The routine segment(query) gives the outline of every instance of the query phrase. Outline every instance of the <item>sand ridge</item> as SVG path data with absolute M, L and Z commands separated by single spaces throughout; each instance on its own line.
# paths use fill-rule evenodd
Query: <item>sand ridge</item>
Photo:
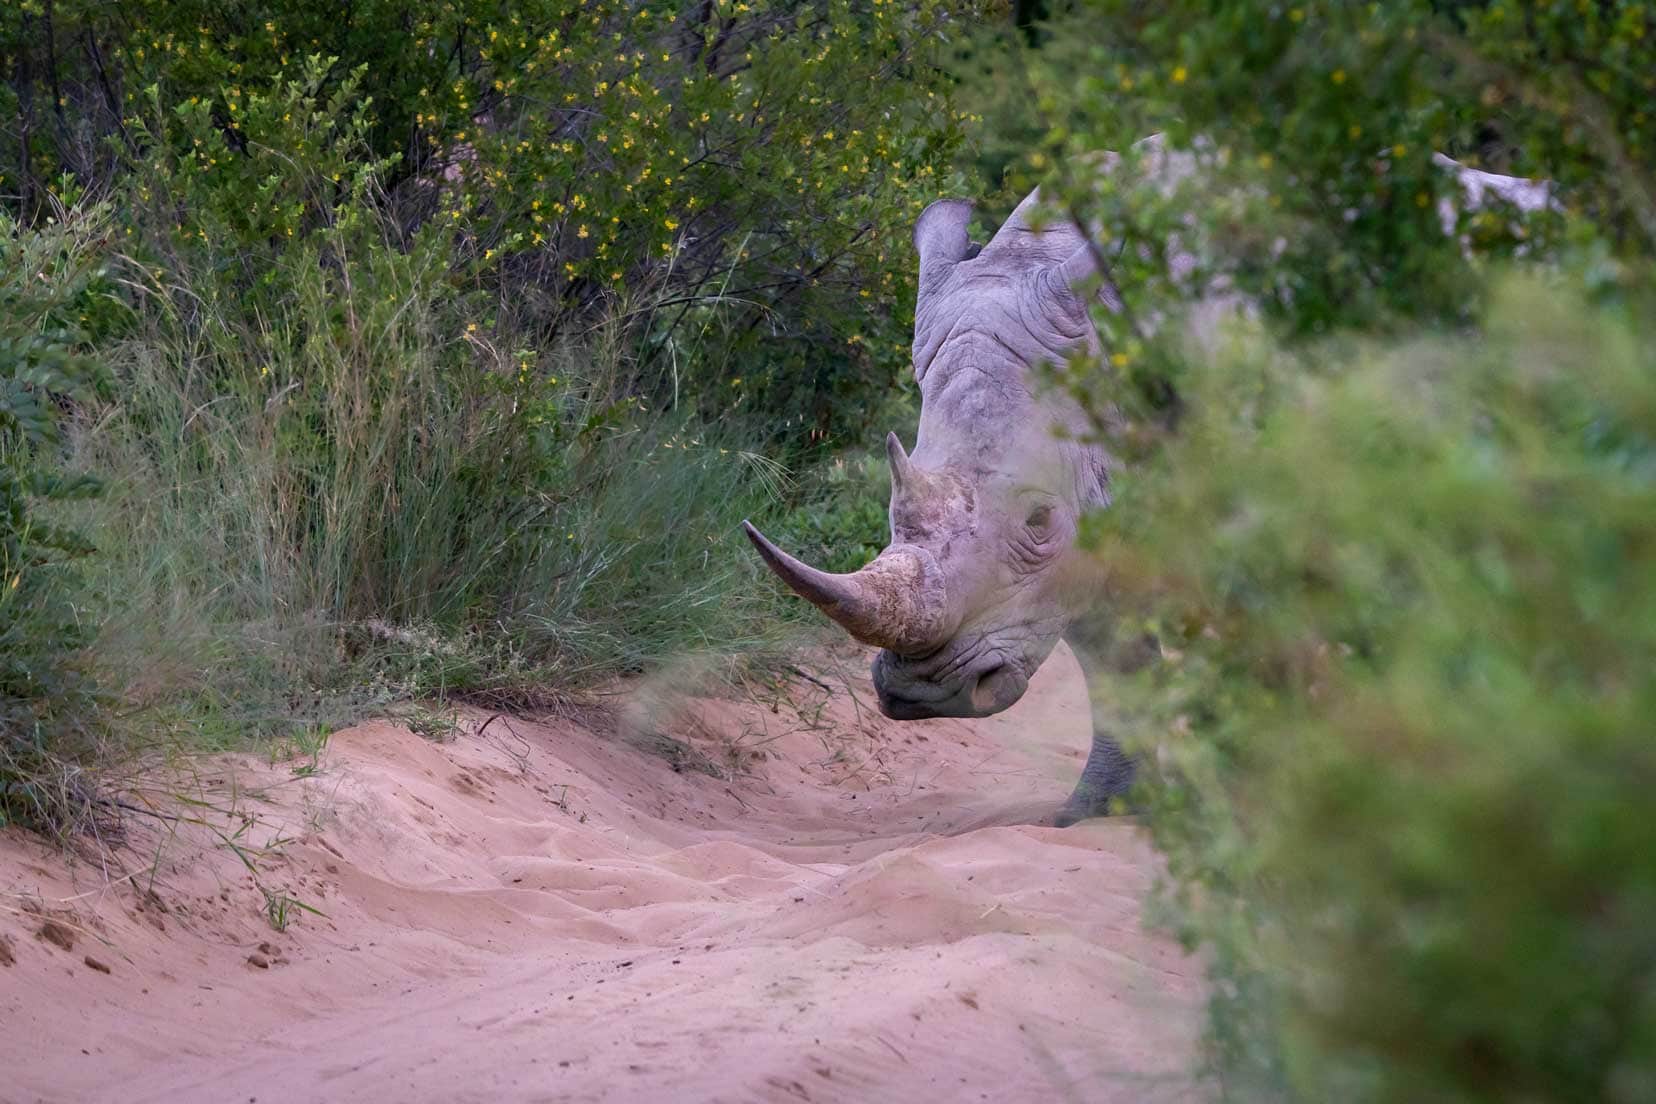
M 580 716 L 538 721 L 468 712 L 453 737 L 438 743 L 384 720 L 334 734 L 316 769 L 223 756 L 215 793 L 239 794 L 237 841 L 255 857 L 256 876 L 213 834 L 168 827 L 156 878 L 119 881 L 13 833 L 0 838 L 0 1101 L 884 1101 L 1186 1101 L 1209 1097 L 1192 1077 L 1202 992 L 1197 964 L 1140 924 L 1157 863 L 1134 824 L 1107 820 L 1063 830 L 1032 824 L 1064 798 L 1086 748 L 1088 707 L 1074 659 L 1062 651 L 1042 669 L 1024 702 L 990 720 L 893 723 L 876 716 L 865 678 L 795 682 L 776 700 L 696 698 L 652 722 L 686 745 L 681 770 Z M 311 907 L 289 904 L 282 933 L 269 924 L 266 893 Z

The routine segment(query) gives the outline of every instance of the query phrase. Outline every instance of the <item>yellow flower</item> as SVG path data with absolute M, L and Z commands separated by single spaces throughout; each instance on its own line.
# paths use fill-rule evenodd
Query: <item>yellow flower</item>
M 581 224 L 577 231 L 577 238 L 584 239 L 590 235 L 587 227 L 585 224 Z
M 664 226 L 670 231 L 676 230 L 678 227 L 678 222 L 670 217 L 664 219 Z
M 1125 353 L 1119 352 L 1111 355 L 1111 361 L 1112 365 L 1118 368 L 1123 368 L 1129 365 L 1131 359 L 1129 355 Z
M 1183 84 L 1187 78 L 1187 68 L 1181 65 L 1173 69 L 1172 78 L 1175 84 Z
M 1346 79 L 1346 72 L 1342 69 L 1335 69 L 1331 75 L 1332 82 L 1337 85 L 1342 85 Z

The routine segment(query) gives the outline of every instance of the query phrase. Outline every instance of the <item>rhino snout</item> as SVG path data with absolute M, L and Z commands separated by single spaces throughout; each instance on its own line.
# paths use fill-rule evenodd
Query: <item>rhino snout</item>
M 946 679 L 921 677 L 906 668 L 905 661 L 889 652 L 881 652 L 874 662 L 873 679 L 881 712 L 893 720 L 909 720 L 948 717 L 981 717 L 1000 712 L 1019 700 L 1027 687 L 1028 679 L 1017 666 L 996 657 L 988 657 L 980 663 L 958 670 Z

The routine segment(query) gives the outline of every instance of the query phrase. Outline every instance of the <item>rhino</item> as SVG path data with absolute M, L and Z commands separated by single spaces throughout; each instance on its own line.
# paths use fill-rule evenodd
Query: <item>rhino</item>
M 825 573 L 789 555 L 746 521 L 743 529 L 773 573 L 858 640 L 879 649 L 871 672 L 881 711 L 889 718 L 984 717 L 1019 701 L 1036 670 L 1065 636 L 1093 687 L 1096 673 L 1120 663 L 1124 650 L 1104 616 L 1076 617 L 1098 605 L 1100 572 L 1075 542 L 1083 514 L 1110 506 L 1114 464 L 1077 401 L 1061 389 L 1039 386 L 1038 367 L 1100 346 L 1090 309 L 1095 295 L 1114 310 L 1120 304 L 1094 243 L 1073 222 L 1042 220 L 1040 189 L 1033 191 L 981 249 L 968 238 L 971 202 L 950 198 L 931 203 L 913 228 L 919 275 L 912 360 L 923 403 L 913 453 L 892 433 L 885 440 L 892 477 L 889 544 L 875 559 L 853 574 Z M 1061 827 L 1108 811 L 1132 786 L 1136 766 L 1111 733 L 1095 695 L 1091 746 L 1080 779 L 1053 819 Z M 1487 193 L 1526 212 L 1555 204 L 1548 184 L 1478 172 L 1443 157 L 1440 163 L 1459 176 L 1467 208 L 1481 206 Z M 1162 149 L 1154 137 L 1141 144 L 1148 180 L 1166 186 L 1193 171 L 1193 159 Z M 1249 305 L 1218 287 L 1207 297 L 1207 324 Z M 1104 165 L 1114 170 L 1121 159 L 1107 153 Z M 1448 211 L 1444 230 L 1453 232 L 1454 211 Z
M 1039 188 L 1018 206 L 986 246 L 969 239 L 970 202 L 951 198 L 934 202 L 918 218 L 912 238 L 920 260 L 912 363 L 922 398 L 918 435 L 911 454 L 893 433 L 885 441 L 892 477 L 889 546 L 856 573 L 818 571 L 782 550 L 746 521 L 743 528 L 772 572 L 857 639 L 880 649 L 872 666 L 880 710 L 893 720 L 988 716 L 1016 703 L 1087 599 L 1091 572 L 1075 540 L 1084 513 L 1109 505 L 1112 463 L 1076 400 L 1036 380 L 1041 363 L 1061 363 L 1073 351 L 1098 347 L 1086 285 L 1097 282 L 1098 263 L 1088 239 L 1070 223 L 1038 227 Z M 1055 818 L 1061 826 L 1105 811 L 1133 782 L 1133 762 L 1096 719 L 1092 745 L 1079 785 Z M 1070 645 L 1089 672 L 1103 658 L 1074 633 Z

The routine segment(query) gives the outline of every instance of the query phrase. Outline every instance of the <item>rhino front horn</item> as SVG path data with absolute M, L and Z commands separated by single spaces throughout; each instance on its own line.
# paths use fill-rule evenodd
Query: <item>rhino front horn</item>
M 941 570 L 928 550 L 912 545 L 892 545 L 858 571 L 846 574 L 823 572 L 782 551 L 746 520 L 743 529 L 767 565 L 782 581 L 863 643 L 881 647 L 903 656 L 921 656 L 933 651 L 952 634 L 947 621 L 947 596 Z

